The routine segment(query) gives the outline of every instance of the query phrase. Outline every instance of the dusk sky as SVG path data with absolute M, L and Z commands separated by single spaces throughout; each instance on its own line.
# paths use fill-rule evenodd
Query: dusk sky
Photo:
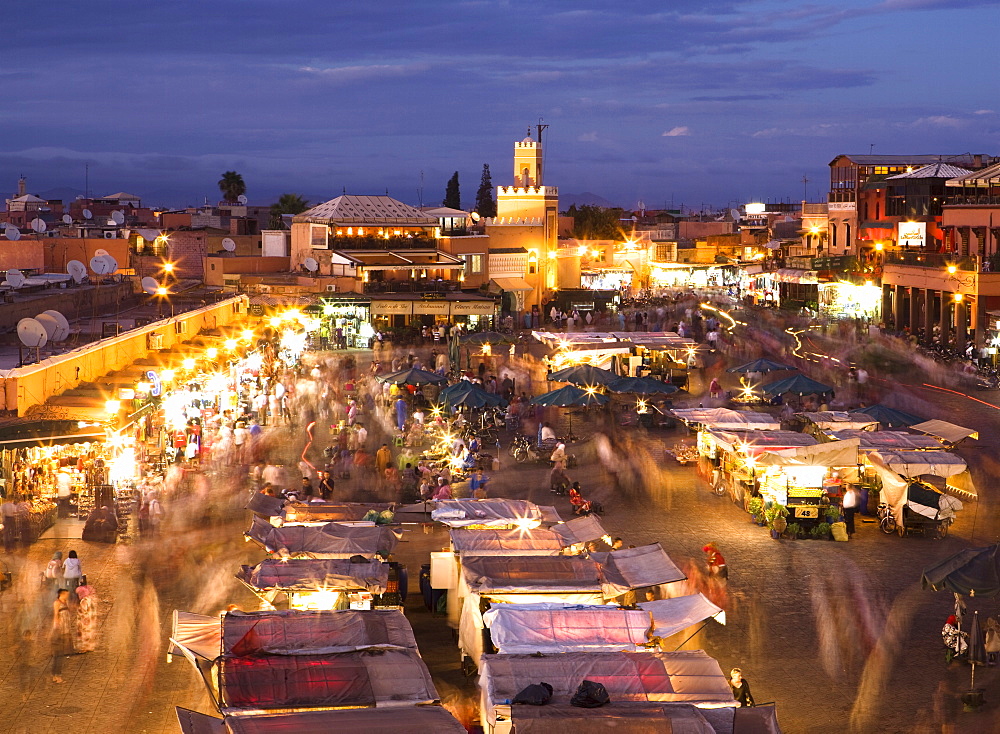
M 992 36 L 1000 23 L 1000 2 L 985 0 L 886 0 L 882 2 L 753 2 L 508 0 L 459 2 L 416 0 L 366 2 L 271 0 L 143 3 L 110 1 L 97 3 L 19 4 L 4 32 L 0 130 L 0 191 L 13 192 L 22 173 L 34 193 L 65 186 L 83 191 L 85 162 L 94 196 L 123 190 L 142 195 L 145 204 L 184 205 L 218 200 L 217 179 L 228 168 L 243 174 L 251 203 L 268 203 L 281 192 L 299 192 L 315 203 L 342 193 L 390 195 L 416 205 L 422 170 L 425 204 L 440 204 L 448 176 L 459 170 L 464 205 L 472 205 L 483 162 L 491 165 L 494 184 L 512 183 L 511 144 L 541 117 L 546 123 L 546 182 L 567 193 L 591 192 L 628 208 L 643 199 L 648 207 L 719 205 L 762 199 L 802 199 L 804 174 L 810 201 L 826 195 L 829 160 L 843 153 L 921 154 L 977 152 L 1000 155 L 1000 95 Z

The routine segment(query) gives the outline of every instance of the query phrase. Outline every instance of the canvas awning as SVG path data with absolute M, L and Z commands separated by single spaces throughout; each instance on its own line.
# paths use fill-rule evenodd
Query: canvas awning
M 450 531 L 452 548 L 456 553 L 481 556 L 492 555 L 558 555 L 564 546 L 562 538 L 551 530 L 539 528 L 530 530 L 508 529 L 472 529 L 455 528 Z
M 511 277 L 513 278 L 491 278 L 489 284 L 489 290 L 493 292 L 505 291 L 514 292 L 523 292 L 532 291 L 533 287 L 522 278 Z
M 480 500 L 463 499 L 438 501 L 435 508 L 431 513 L 431 518 L 452 528 L 473 525 L 502 525 L 539 523 L 543 520 L 541 508 L 533 503 L 523 500 L 492 499 Z
M 687 425 L 695 425 L 724 430 L 780 430 L 780 420 L 767 414 L 748 411 L 737 411 L 724 408 L 694 408 L 692 409 L 673 409 L 672 414 Z
M 822 429 L 828 429 L 841 430 L 848 429 L 863 430 L 868 429 L 875 430 L 878 426 L 878 421 L 870 416 L 862 413 L 853 413 L 837 411 L 824 411 L 820 412 L 806 412 L 795 414 Z
M 266 559 L 255 567 L 242 566 L 236 576 L 254 591 L 277 589 L 286 591 L 349 590 L 366 590 L 376 594 L 384 594 L 388 580 L 389 566 L 379 561 L 369 561 L 365 563 L 353 563 L 348 560 L 334 559 Z
M 600 564 L 593 560 L 576 556 L 463 556 L 461 570 L 465 583 L 470 590 L 482 595 L 558 593 L 601 593 L 603 584 Z
M 869 460 L 874 456 L 891 469 L 906 478 L 918 477 L 922 475 L 928 475 L 946 478 L 960 474 L 967 470 L 967 464 L 960 456 L 943 451 L 878 451 L 869 455 Z
M 172 632 L 170 638 L 171 645 L 167 654 L 181 654 L 180 646 L 193 654 L 206 660 L 213 660 L 220 655 L 222 634 L 219 616 L 206 616 L 183 611 L 175 610 L 173 614 Z
M 380 513 L 391 508 L 390 504 L 386 503 L 317 503 L 291 502 L 284 505 L 282 513 L 285 523 L 324 522 L 352 522 L 361 521 L 370 512 Z
M 182 734 L 326 734 L 337 731 L 352 731 L 367 734 L 399 734 L 401 711 L 397 708 L 375 708 L 314 711 L 274 714 L 257 714 L 246 716 L 227 716 L 225 720 L 176 707 Z M 406 723 L 414 731 L 448 734 L 465 734 L 466 730 L 449 712 L 439 705 L 406 707 L 404 715 Z
M 649 642 L 651 619 L 649 612 L 638 610 L 627 610 L 609 606 L 545 604 L 496 604 L 482 615 L 493 644 L 503 654 L 549 652 L 636 651 Z
M 574 545 L 600 539 L 608 534 L 595 515 L 582 516 L 569 521 L 551 526 L 550 530 L 559 536 L 565 546 Z
M 377 554 L 388 555 L 395 547 L 400 538 L 391 528 L 384 526 L 350 526 L 338 523 L 329 523 L 322 525 L 288 525 L 278 528 L 256 516 L 244 537 L 256 542 L 270 553 L 277 553 L 283 557 L 327 559 L 345 559 L 357 555 L 372 558 Z
M 252 495 L 245 508 L 258 515 L 265 517 L 272 517 L 281 515 L 286 500 L 279 497 L 272 497 L 261 492 L 257 491 Z
M 658 637 L 668 637 L 703 621 L 713 618 L 725 625 L 725 612 L 700 593 L 688 595 L 660 600 L 638 603 L 639 607 L 652 615 L 653 627 L 652 634 Z
M 655 544 L 601 553 L 591 553 L 589 557 L 601 564 L 604 578 L 604 593 L 608 598 L 622 594 L 629 590 L 684 580 L 686 576 L 672 561 L 659 544 Z
M 744 450 L 751 455 L 759 455 L 765 452 L 773 452 L 782 450 L 814 445 L 819 442 L 810 435 L 797 432 L 779 430 L 757 431 L 732 431 L 710 430 L 709 434 L 719 447 L 726 451 Z
M 979 434 L 977 431 L 944 421 L 940 420 L 931 420 L 912 425 L 910 429 L 939 438 L 948 443 L 953 445 L 967 438 L 979 439 Z
M 758 464 L 764 466 L 807 466 L 840 467 L 856 466 L 858 462 L 858 456 L 859 438 L 849 439 L 774 451 L 768 450 L 761 454 L 757 460 Z
M 917 435 L 899 431 L 878 431 L 852 430 L 829 431 L 827 435 L 838 440 L 859 439 L 859 450 L 863 451 L 880 450 L 939 450 L 943 447 L 940 440 L 928 435 Z

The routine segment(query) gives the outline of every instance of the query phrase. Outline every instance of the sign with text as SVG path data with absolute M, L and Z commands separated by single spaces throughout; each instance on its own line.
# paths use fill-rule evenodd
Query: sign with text
M 451 315 L 494 315 L 496 307 L 495 303 L 491 301 L 455 301 L 451 303 Z
M 449 313 L 449 301 L 422 301 L 413 303 L 413 315 L 442 315 L 447 316 Z
M 371 309 L 370 311 L 372 315 L 411 315 L 413 305 L 412 301 L 395 301 L 373 300 L 371 303 Z
M 898 225 L 898 233 L 897 242 L 900 247 L 924 247 L 926 240 L 926 223 L 922 222 L 900 222 Z

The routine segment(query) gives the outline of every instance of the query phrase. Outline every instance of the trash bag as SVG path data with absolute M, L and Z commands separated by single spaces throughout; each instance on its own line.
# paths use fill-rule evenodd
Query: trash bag
M 551 699 L 553 692 L 553 688 L 549 683 L 541 682 L 538 684 L 530 684 L 520 691 L 511 701 L 512 704 L 521 704 L 539 706 L 546 704 Z
M 586 708 L 596 708 L 604 705 L 610 703 L 610 697 L 604 685 L 598 682 L 584 680 L 580 685 L 570 701 L 571 705 Z
M 831 530 L 834 541 L 848 541 L 849 537 L 846 528 L 846 523 L 842 522 L 836 522 L 831 525 Z

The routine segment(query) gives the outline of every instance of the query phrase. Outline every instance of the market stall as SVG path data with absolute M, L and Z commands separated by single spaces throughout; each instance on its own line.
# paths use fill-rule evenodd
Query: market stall
M 867 414 L 837 411 L 822 411 L 820 412 L 801 412 L 794 415 L 795 421 L 801 424 L 803 431 L 812 435 L 817 435 L 828 431 L 847 430 L 868 431 L 873 432 L 878 430 L 879 424 L 877 420 Z
M 540 603 L 536 604 L 496 604 L 482 614 L 484 625 L 489 630 L 492 644 L 500 654 L 618 651 L 640 651 L 650 646 L 651 618 L 649 612 L 602 605 L 572 605 Z
M 757 480 L 757 457 L 764 452 L 785 450 L 815 445 L 819 442 L 811 436 L 797 432 L 778 430 L 752 431 L 748 430 L 734 431 L 705 428 L 698 432 L 697 447 L 699 457 L 699 471 L 717 494 L 728 494 L 741 505 L 746 498 L 758 495 Z
M 457 556 L 466 555 L 479 556 L 560 555 L 566 546 L 562 537 L 550 529 L 536 528 L 531 530 L 486 528 L 482 529 L 454 528 L 449 531 L 452 552 Z
M 220 719 L 179 707 L 176 710 L 182 734 L 312 734 L 328 734 L 332 732 L 363 732 L 367 734 L 399 734 L 402 717 L 411 731 L 441 734 L 465 734 L 466 730 L 448 711 L 438 705 L 422 705 L 407 708 L 405 714 L 394 708 L 360 708 L 271 714 L 233 715 Z
M 830 430 L 825 432 L 826 436 L 836 441 L 855 439 L 859 440 L 859 451 L 866 452 L 882 450 L 897 451 L 915 451 L 938 450 L 943 449 L 943 443 L 938 439 L 931 436 L 914 434 L 901 431 L 881 430 L 877 431 L 861 430 Z
M 316 525 L 304 524 L 287 524 L 277 527 L 258 517 L 254 517 L 251 526 L 244 534 L 246 539 L 255 542 L 267 551 L 284 558 L 343 559 L 360 556 L 370 559 L 378 555 L 386 558 L 397 545 L 400 536 L 392 529 L 383 525 L 347 525 L 334 522 Z
M 480 527 L 531 529 L 542 525 L 562 522 L 554 507 L 537 505 L 525 500 L 496 499 L 479 500 L 474 499 L 444 500 L 436 501 L 430 518 L 451 528 L 466 527 Z
M 750 411 L 738 411 L 725 408 L 689 408 L 687 409 L 674 409 L 671 413 L 691 430 L 695 431 L 705 429 L 754 431 L 775 431 L 780 430 L 781 424 L 779 419 L 766 413 Z
M 607 719 L 607 726 L 619 725 L 626 730 L 673 730 L 669 723 L 675 715 L 689 728 L 695 721 L 699 727 L 679 730 L 713 734 L 713 730 L 697 707 L 736 707 L 731 690 L 718 662 L 703 651 L 667 652 L 591 652 L 542 655 L 518 654 L 483 655 L 480 680 L 482 694 L 481 721 L 486 734 L 536 733 L 542 731 L 553 733 L 589 731 L 580 727 L 595 719 Z M 599 708 L 581 709 L 569 703 L 583 679 L 599 681 L 606 688 L 612 703 Z M 513 706 L 509 703 L 527 686 L 545 680 L 553 689 L 552 699 L 544 706 Z M 695 704 L 691 709 L 648 704 Z
M 380 606 L 381 597 L 387 590 L 390 578 L 390 565 L 373 559 L 363 563 L 339 559 L 266 559 L 254 567 L 242 566 L 236 576 L 242 582 L 267 605 L 287 604 L 290 609 L 304 610 L 365 609 Z

